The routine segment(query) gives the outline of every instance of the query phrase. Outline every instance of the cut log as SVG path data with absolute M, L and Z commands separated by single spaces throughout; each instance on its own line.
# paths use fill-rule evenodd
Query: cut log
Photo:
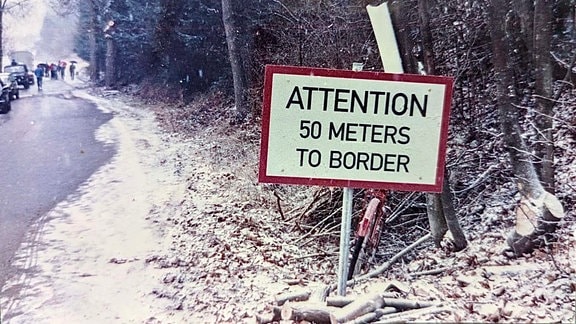
M 346 296 L 332 296 L 326 298 L 326 304 L 327 306 L 338 307 L 340 308 L 345 306 L 353 302 L 355 299 L 354 297 Z
M 355 300 L 351 303 L 333 313 L 331 317 L 331 323 L 335 324 L 340 323 L 348 322 L 366 314 L 373 312 L 377 309 L 381 308 L 384 304 L 384 298 L 379 294 L 373 294 L 368 296 L 364 296 Z
M 439 305 L 434 305 L 436 306 L 422 308 L 418 309 L 414 309 L 402 312 L 385 315 L 378 319 L 379 320 L 373 323 L 381 323 L 379 324 L 394 322 L 399 322 L 412 321 L 416 320 L 422 316 L 429 314 L 430 315 L 439 313 L 444 312 L 451 312 L 451 309 L 445 306 Z
M 290 292 L 282 294 L 276 295 L 275 298 L 276 302 L 278 306 L 281 306 L 288 301 L 303 301 L 308 300 L 309 296 L 310 298 L 311 292 L 307 290 L 306 291 Z
M 378 309 L 371 313 L 366 314 L 346 323 L 347 324 L 357 324 L 370 323 L 374 321 L 379 319 L 381 317 L 388 314 L 396 313 L 396 309 L 392 307 L 385 307 L 387 308 Z
M 439 304 L 434 302 L 428 301 L 423 301 L 406 299 L 396 298 L 384 298 L 384 306 L 388 306 L 393 307 L 400 309 L 415 309 L 429 307 L 438 305 Z
M 338 307 L 344 307 L 357 299 L 357 297 L 345 296 L 332 296 L 326 298 L 326 302 L 327 306 Z M 396 297 L 396 293 L 384 293 L 380 294 L 383 298 L 394 298 Z
M 309 298 L 310 301 L 315 302 L 325 302 L 330 292 L 330 285 L 323 285 L 323 286 L 313 291 Z
M 351 321 L 385 306 L 401 310 L 406 309 L 414 309 L 428 307 L 437 305 L 437 303 L 425 301 L 395 298 L 387 298 L 382 294 L 373 294 L 363 298 L 359 298 L 342 308 L 334 312 L 331 318 L 331 323 L 341 323 Z
M 520 202 L 516 209 L 516 224 L 515 229 L 507 239 L 508 244 L 512 249 L 515 255 L 519 256 L 532 251 L 536 247 L 542 245 L 545 241 L 546 235 L 550 236 L 555 230 L 558 223 L 565 215 L 563 207 L 557 197 L 550 193 L 544 191 L 538 198 L 534 198 L 526 196 L 522 197 Z
M 261 315 L 256 315 L 255 320 L 257 324 L 266 324 L 275 322 L 279 322 L 282 318 L 281 317 L 281 308 L 276 306 L 274 306 L 272 311 L 273 312 Z
M 282 320 L 302 321 L 306 321 L 319 324 L 326 323 L 326 324 L 330 323 L 330 319 L 331 315 L 336 309 L 336 308 L 326 306 L 322 304 L 318 303 L 292 302 L 288 302 L 283 305 L 281 311 L 281 316 Z

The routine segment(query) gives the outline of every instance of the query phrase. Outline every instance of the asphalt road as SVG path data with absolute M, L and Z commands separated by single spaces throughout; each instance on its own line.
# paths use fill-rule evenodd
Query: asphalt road
M 7 114 L 0 114 L 0 290 L 13 270 L 10 265 L 12 257 L 25 236 L 31 223 L 70 195 L 101 166 L 112 158 L 115 148 L 96 140 L 95 131 L 103 124 L 112 118 L 112 114 L 99 111 L 95 105 L 83 100 L 60 94 L 38 94 L 36 88 L 31 88 L 18 100 L 12 102 L 12 110 Z

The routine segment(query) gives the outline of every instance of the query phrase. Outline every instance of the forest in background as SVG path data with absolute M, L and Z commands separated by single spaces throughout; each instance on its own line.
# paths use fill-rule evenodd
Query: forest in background
M 575 200 L 573 180 L 565 177 L 574 162 L 574 128 L 572 72 L 574 46 L 574 4 L 571 0 L 537 1 L 529 5 L 522 1 L 429 1 L 388 1 L 406 73 L 417 73 L 422 69 L 455 78 L 447 166 L 455 213 L 469 223 L 481 219 L 488 210 L 487 197 L 506 191 L 512 210 L 517 200 L 519 212 L 526 212 L 524 197 L 539 197 L 544 189 L 551 191 L 572 216 Z M 188 108 L 203 97 L 203 106 L 211 106 L 210 100 L 219 100 L 219 107 L 209 109 L 214 115 L 232 113 L 256 123 L 260 115 L 264 69 L 266 64 L 306 66 L 348 70 L 354 62 L 364 63 L 364 70 L 384 71 L 365 6 L 376 5 L 382 1 L 279 1 L 179 1 L 175 0 L 155 1 L 71 1 L 53 0 L 54 6 L 64 14 L 78 13 L 80 21 L 76 49 L 79 55 L 91 63 L 91 79 L 112 88 L 132 87 L 139 96 L 152 101 L 170 101 Z M 174 129 L 192 126 L 193 113 L 171 122 Z M 413 207 L 434 203 L 420 194 Z M 400 193 L 391 198 L 404 201 L 405 196 Z M 426 208 L 415 209 L 416 214 L 426 214 Z M 537 228 L 536 234 L 554 230 Z M 528 165 L 536 170 L 524 174 Z M 529 159 L 537 163 L 521 163 Z

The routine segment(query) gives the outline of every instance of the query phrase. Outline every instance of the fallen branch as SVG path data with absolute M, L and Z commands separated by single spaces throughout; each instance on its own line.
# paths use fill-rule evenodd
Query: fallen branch
M 311 294 L 311 291 L 307 291 L 291 292 L 280 294 L 275 296 L 275 300 L 278 306 L 282 306 L 284 304 L 289 301 L 301 301 L 308 300 Z
M 433 269 L 425 271 L 415 272 L 409 273 L 408 275 L 412 277 L 415 277 L 429 275 L 434 275 L 442 273 L 450 269 L 447 267 L 443 267 L 441 268 Z
M 351 284 L 371 278 L 381 274 L 388 269 L 397 261 L 403 256 L 414 249 L 421 244 L 431 239 L 432 237 L 430 232 L 395 255 L 390 260 L 374 270 L 359 277 L 351 280 L 348 282 Z
M 383 308 L 384 304 L 384 298 L 379 294 L 374 294 L 363 298 L 359 298 L 355 300 L 351 303 L 342 308 L 337 310 L 331 315 L 330 319 L 332 324 L 338 323 L 342 323 L 350 321 L 362 316 L 373 312 L 377 309 Z
M 387 306 L 394 307 L 398 309 L 416 309 L 430 307 L 439 305 L 435 302 L 427 301 L 423 301 L 406 299 L 394 298 L 383 298 L 383 306 Z
M 373 323 L 385 324 L 383 323 L 398 322 L 411 321 L 415 320 L 424 315 L 430 315 L 439 313 L 444 312 L 451 312 L 451 309 L 448 307 L 440 305 L 433 306 L 419 309 L 415 309 L 407 311 L 385 315 L 379 318 L 379 320 Z
M 373 322 L 383 316 L 389 314 L 395 313 L 396 309 L 392 307 L 386 307 L 381 309 L 377 309 L 373 312 L 366 314 L 346 323 L 347 324 L 361 324 Z
M 344 296 L 332 296 L 326 298 L 326 302 L 327 306 L 340 307 L 344 307 L 357 299 L 356 297 Z M 382 293 L 381 296 L 385 298 L 395 298 L 397 294 L 393 293 Z
M 288 302 L 282 306 L 281 312 L 281 316 L 282 320 L 302 321 L 306 321 L 319 324 L 326 323 L 330 323 L 330 317 L 333 312 L 335 308 L 326 306 L 318 303 L 305 303 L 301 302 L 295 303 Z
M 285 220 L 285 216 L 282 209 L 281 202 L 282 200 L 278 193 L 274 190 L 273 193 L 276 198 L 277 198 L 277 202 L 278 210 L 280 214 L 282 220 Z
M 342 308 L 335 311 L 331 317 L 331 323 L 342 323 L 354 320 L 367 314 L 372 313 L 381 308 L 386 307 L 387 309 L 392 308 L 396 310 L 427 308 L 425 307 L 437 306 L 438 304 L 433 302 L 394 298 L 386 298 L 381 294 L 377 293 L 363 298 L 359 298 Z
M 390 260 L 374 270 L 361 276 L 351 279 L 346 282 L 346 286 L 350 286 L 369 279 L 378 275 L 379 275 L 388 269 L 397 261 L 403 256 L 414 249 L 419 245 L 431 239 L 432 235 L 428 233 L 392 257 Z M 330 288 L 332 292 L 337 289 L 337 284 L 332 284 Z

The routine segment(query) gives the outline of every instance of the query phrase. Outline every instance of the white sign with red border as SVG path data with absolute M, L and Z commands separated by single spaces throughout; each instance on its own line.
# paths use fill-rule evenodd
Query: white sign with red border
M 440 192 L 442 188 L 453 79 L 448 77 L 414 75 L 270 65 L 266 67 L 265 77 L 259 176 L 259 182 L 291 184 L 390 189 L 412 191 Z

